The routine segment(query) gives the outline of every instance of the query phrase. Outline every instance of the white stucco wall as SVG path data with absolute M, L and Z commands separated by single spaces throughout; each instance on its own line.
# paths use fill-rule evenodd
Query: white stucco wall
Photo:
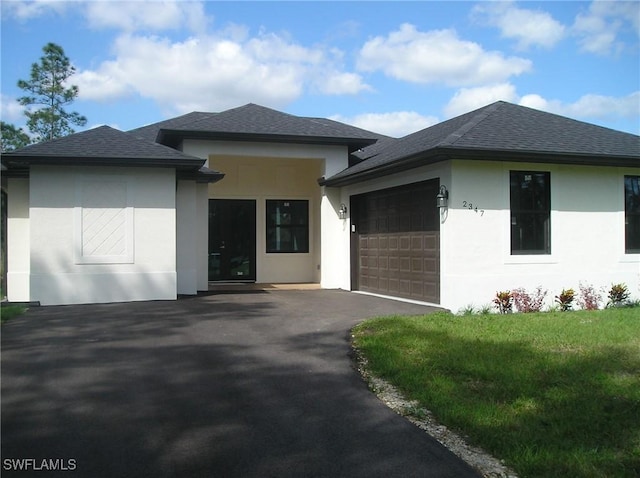
M 197 202 L 197 194 L 195 181 L 178 180 L 177 184 L 176 197 L 176 238 L 177 242 L 176 246 L 177 290 L 178 294 L 196 294 L 198 290 L 198 257 L 196 252 L 198 248 Z
M 546 306 L 552 305 L 554 297 L 564 288 L 573 288 L 578 294 L 580 284 L 590 285 L 601 291 L 603 300 L 612 283 L 626 283 L 634 298 L 640 298 L 640 254 L 624 254 L 624 175 L 640 175 L 638 168 L 595 167 L 457 160 L 444 162 L 333 190 L 328 196 L 333 204 L 348 203 L 350 196 L 438 177 L 449 191 L 449 206 L 441 221 L 441 305 L 455 312 L 470 305 L 477 307 L 490 305 L 497 291 L 522 287 L 532 292 L 539 285 L 548 291 Z M 551 255 L 510 255 L 510 221 L 509 170 L 549 171 L 551 175 Z M 344 228 L 336 228 L 322 232 L 336 238 L 333 249 L 332 284 L 345 289 L 350 288 L 349 233 L 351 225 L 349 217 Z
M 470 305 L 479 306 L 490 304 L 497 291 L 523 287 L 531 292 L 539 285 L 548 290 L 547 305 L 552 305 L 554 297 L 564 288 L 573 288 L 577 293 L 581 283 L 608 290 L 612 283 L 626 283 L 635 298 L 640 298 L 640 254 L 624 254 L 624 188 L 623 179 L 625 174 L 639 174 L 640 170 L 608 167 L 572 166 L 516 163 L 453 161 L 448 216 L 441 229 L 442 305 L 455 311 Z M 551 255 L 510 255 L 509 174 L 511 170 L 549 171 L 551 187 Z
M 331 289 L 339 289 L 350 290 L 350 262 L 349 229 L 350 225 L 349 214 L 349 198 L 343 195 L 340 188 L 330 188 L 324 187 L 321 207 L 323 222 L 321 234 L 322 256 L 322 266 L 321 287 Z M 339 219 L 338 213 L 341 203 L 347 207 L 347 219 Z
M 334 264 L 343 257 L 336 253 L 333 244 L 341 239 L 326 232 L 344 227 L 344 221 L 338 220 L 337 207 L 325 194 L 325 189 L 318 185 L 317 180 L 322 176 L 330 176 L 348 166 L 347 148 L 343 146 L 329 146 L 251 142 L 243 143 L 235 142 L 188 140 L 183 143 L 182 149 L 185 153 L 206 159 L 208 167 L 226 173 L 223 180 L 209 186 L 208 197 L 212 199 L 252 199 L 256 201 L 256 283 L 287 283 L 320 282 L 323 287 L 336 287 Z M 310 214 L 309 218 L 310 250 L 305 254 L 270 254 L 265 252 L 266 244 L 265 206 L 267 199 L 301 199 L 309 201 Z M 200 223 L 206 227 L 208 219 L 207 211 L 202 211 Z
M 109 168 L 81 168 L 33 166 L 30 172 L 29 190 L 30 222 L 30 300 L 39 301 L 44 305 L 170 299 L 176 299 L 176 193 L 175 172 L 171 169 Z
M 30 244 L 29 197 L 29 179 L 10 178 L 7 182 L 7 192 L 8 196 L 7 213 L 7 300 L 15 302 L 26 302 L 30 300 L 29 276 L 30 272 L 30 265 L 29 248 Z
M 208 218 L 208 184 L 204 183 L 196 184 L 196 222 L 197 236 L 196 240 L 197 264 L 197 291 L 208 291 L 208 220 L 202 220 L 202 218 Z

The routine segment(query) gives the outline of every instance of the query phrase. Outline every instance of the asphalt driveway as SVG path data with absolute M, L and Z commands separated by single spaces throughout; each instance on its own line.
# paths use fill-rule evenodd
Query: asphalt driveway
M 431 311 L 427 307 L 339 291 L 315 290 L 282 290 L 269 292 L 221 293 L 176 301 L 32 308 L 28 313 L 2 326 L 2 476 L 13 476 L 17 462 L 8 460 L 33 458 L 30 468 L 45 466 L 63 468 L 57 472 L 19 472 L 15 476 L 160 477 L 470 477 L 478 475 L 445 448 L 386 407 L 368 389 L 354 368 L 349 355 L 348 330 L 365 317 L 397 313 L 417 314 Z

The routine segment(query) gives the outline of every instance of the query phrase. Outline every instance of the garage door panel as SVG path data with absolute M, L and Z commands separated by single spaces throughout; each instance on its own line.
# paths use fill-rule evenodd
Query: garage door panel
M 388 286 L 388 291 L 390 295 L 396 295 L 399 291 L 399 279 L 396 277 L 390 277 L 387 282 Z
M 418 280 L 414 281 L 411 281 L 411 296 L 417 298 L 422 298 L 424 295 L 424 284 L 422 280 Z
M 378 259 L 378 267 L 381 272 L 384 271 L 386 277 L 389 267 L 389 263 L 388 256 L 379 256 Z
M 438 236 L 434 235 L 426 235 L 425 238 L 424 250 L 426 251 L 430 251 L 434 254 L 438 253 L 439 249 L 439 234 Z
M 424 271 L 434 271 L 439 274 L 439 263 L 438 258 L 434 257 L 432 258 L 425 258 L 424 261 Z M 431 276 L 435 278 L 440 277 L 432 272 L 431 274 L 426 273 L 424 277 L 428 277 Z
M 411 262 L 410 257 L 399 257 L 399 272 L 403 274 L 410 274 L 411 272 Z
M 406 297 L 410 296 L 411 288 L 410 289 L 410 284 L 411 284 L 409 280 L 400 280 L 399 283 L 399 295 L 402 296 Z

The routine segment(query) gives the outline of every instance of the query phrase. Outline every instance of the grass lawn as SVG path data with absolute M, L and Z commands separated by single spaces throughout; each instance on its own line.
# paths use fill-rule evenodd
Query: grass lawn
M 12 305 L 0 305 L 0 323 L 3 324 L 14 317 L 19 315 L 25 312 L 26 308 L 22 306 Z
M 602 310 L 529 314 L 458 316 L 442 313 L 418 317 L 386 317 L 366 321 L 354 329 L 354 345 L 367 359 L 370 372 L 385 379 L 432 412 L 442 423 L 468 437 L 470 441 L 503 460 L 522 477 L 640 477 L 640 308 Z

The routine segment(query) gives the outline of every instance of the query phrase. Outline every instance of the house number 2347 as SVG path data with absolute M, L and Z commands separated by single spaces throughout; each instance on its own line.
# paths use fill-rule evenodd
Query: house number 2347
M 482 216 L 483 216 L 485 211 L 483 209 L 479 209 L 478 207 L 473 205 L 473 203 L 464 200 L 462 204 L 464 209 L 468 209 L 480 214 Z

